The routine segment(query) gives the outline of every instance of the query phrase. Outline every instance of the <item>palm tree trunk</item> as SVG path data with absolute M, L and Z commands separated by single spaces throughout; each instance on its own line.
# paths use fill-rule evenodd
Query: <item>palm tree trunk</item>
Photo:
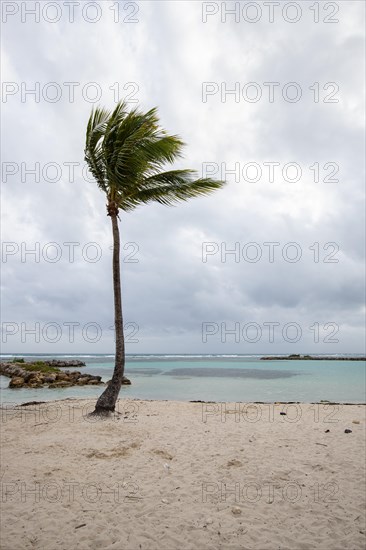
M 113 243 L 113 278 L 114 300 L 115 330 L 115 365 L 112 378 L 107 387 L 98 399 L 95 408 L 94 414 L 102 414 L 106 415 L 114 411 L 117 399 L 121 388 L 125 364 L 125 347 L 123 325 L 120 272 L 120 240 L 118 224 L 118 209 L 113 205 L 108 205 L 108 212 L 112 220 Z

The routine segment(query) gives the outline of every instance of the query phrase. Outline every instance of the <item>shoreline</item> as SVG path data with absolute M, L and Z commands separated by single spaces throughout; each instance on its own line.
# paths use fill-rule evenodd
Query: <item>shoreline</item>
M 232 404 L 232 403 L 244 405 L 321 405 L 326 406 L 330 405 L 349 406 L 366 406 L 366 402 L 332 401 L 325 400 L 315 401 L 277 401 L 259 401 L 207 400 L 192 400 L 170 399 L 154 399 L 131 397 L 126 397 L 120 396 L 116 403 L 125 401 L 132 402 L 165 403 L 188 404 Z M 97 401 L 97 397 L 93 396 L 88 397 L 68 397 L 56 399 L 46 399 L 43 401 L 27 401 L 18 403 L 12 402 L 8 402 L 13 407 L 7 407 L 5 402 L 0 402 L 0 410 L 37 405 L 68 402 L 72 401 L 77 402 L 84 402 Z

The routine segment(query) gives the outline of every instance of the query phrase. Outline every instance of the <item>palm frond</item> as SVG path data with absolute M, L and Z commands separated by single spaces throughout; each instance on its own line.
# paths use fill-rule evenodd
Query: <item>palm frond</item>
M 203 196 L 209 194 L 213 191 L 221 188 L 225 183 L 224 181 L 216 180 L 209 178 L 201 178 L 195 179 L 197 175 L 196 171 L 187 169 L 185 170 L 176 170 L 160 173 L 145 179 L 143 188 L 136 189 L 135 193 L 124 197 L 123 205 L 120 206 L 124 210 L 130 210 L 141 203 L 146 203 L 154 201 L 166 205 L 171 206 L 181 201 L 186 201 L 192 198 Z
M 128 111 L 126 103 L 122 101 L 116 107 L 112 113 L 102 108 L 93 109 L 87 127 L 85 153 L 85 159 L 100 188 L 107 194 L 108 200 L 112 200 L 123 210 L 131 210 L 140 204 L 155 201 L 162 204 L 171 205 L 183 200 L 204 195 L 222 187 L 225 182 L 206 178 L 197 178 L 197 173 L 192 170 L 179 170 L 163 171 L 166 164 L 171 164 L 182 156 L 183 142 L 178 135 L 170 135 L 160 127 L 157 109 L 153 108 L 145 113 L 137 108 Z
M 107 187 L 105 165 L 102 150 L 101 141 L 104 136 L 108 121 L 111 113 L 105 109 L 97 108 L 93 109 L 88 122 L 86 135 L 85 158 L 90 170 L 97 182 L 99 187 L 105 192 Z

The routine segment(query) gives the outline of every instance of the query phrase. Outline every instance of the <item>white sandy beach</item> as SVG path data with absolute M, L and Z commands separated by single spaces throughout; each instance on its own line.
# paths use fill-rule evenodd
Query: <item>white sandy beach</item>
M 361 405 L 279 405 L 209 404 L 155 401 L 119 401 L 118 410 L 122 413 L 109 419 L 96 421 L 85 415 L 93 409 L 94 401 L 67 400 L 2 411 L 1 487 L 2 491 L 1 549 L 84 550 L 184 550 L 233 549 L 308 550 L 363 549 L 365 544 L 365 407 Z

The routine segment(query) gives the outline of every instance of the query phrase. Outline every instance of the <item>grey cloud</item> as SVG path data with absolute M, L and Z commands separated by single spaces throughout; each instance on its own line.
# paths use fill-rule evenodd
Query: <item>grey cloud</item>
M 139 343 L 128 343 L 128 352 L 204 352 L 281 353 L 295 350 L 286 342 L 223 342 L 216 336 L 202 343 L 202 323 L 297 322 L 304 327 L 333 321 L 340 325 L 342 337 L 339 344 L 314 343 L 308 330 L 297 347 L 306 352 L 362 352 L 364 252 L 363 181 L 364 171 L 361 78 L 363 36 L 360 28 L 364 7 L 361 2 L 341 2 L 340 21 L 337 25 L 313 24 L 305 18 L 298 24 L 222 24 L 215 20 L 202 24 L 200 3 L 186 2 L 140 2 L 139 24 L 116 24 L 107 15 L 93 26 L 77 17 L 74 24 L 23 24 L 11 21 L 4 26 L 4 81 L 98 82 L 103 92 L 101 103 L 113 108 L 112 83 L 137 82 L 139 89 L 137 96 L 145 109 L 158 104 L 163 125 L 172 133 L 179 133 L 187 143 L 186 158 L 178 164 L 201 170 L 202 162 L 226 163 L 230 169 L 235 162 L 298 162 L 307 171 L 300 183 L 285 183 L 280 175 L 272 184 L 265 180 L 257 183 L 236 182 L 228 175 L 228 187 L 212 196 L 170 208 L 150 204 L 121 217 L 121 241 L 138 244 L 137 263 L 122 263 L 124 319 L 139 325 Z M 80 242 L 97 242 L 103 253 L 99 262 L 90 264 L 77 253 L 75 262 L 35 263 L 30 257 L 23 264 L 18 253 L 3 263 L 3 321 L 98 323 L 107 330 L 113 321 L 111 262 L 111 233 L 103 195 L 93 183 L 85 182 L 78 168 L 74 184 L 69 181 L 65 169 L 58 183 L 21 181 L 19 174 L 3 184 L 3 241 L 51 243 Z M 77 92 L 75 102 L 36 103 L 29 97 L 25 103 L 12 96 L 3 105 L 3 124 L 7 137 L 3 146 L 3 161 L 50 163 L 83 162 L 85 125 L 92 105 Z M 255 104 L 229 99 L 223 104 L 218 95 L 202 103 L 201 94 L 203 81 L 226 82 L 229 89 L 234 82 L 298 81 L 307 97 L 296 103 L 261 101 Z M 272 265 L 263 259 L 257 263 L 222 261 L 219 253 L 202 262 L 203 242 L 223 243 L 227 246 L 264 241 L 299 242 L 304 256 L 297 264 L 286 263 L 280 255 Z M 308 167 L 317 161 L 321 164 L 332 160 L 340 165 L 340 180 L 337 184 L 313 183 Z M 57 351 L 113 351 L 113 333 L 109 330 L 96 345 L 84 341 L 78 332 L 77 343 L 60 342 Z M 315 82 L 339 82 L 339 104 L 314 103 L 308 87 Z M 313 263 L 312 243 L 339 243 L 338 264 Z M 56 351 L 53 344 L 27 344 L 36 351 Z M 3 349 L 16 351 L 11 337 Z M 20 351 L 28 348 L 17 341 Z

